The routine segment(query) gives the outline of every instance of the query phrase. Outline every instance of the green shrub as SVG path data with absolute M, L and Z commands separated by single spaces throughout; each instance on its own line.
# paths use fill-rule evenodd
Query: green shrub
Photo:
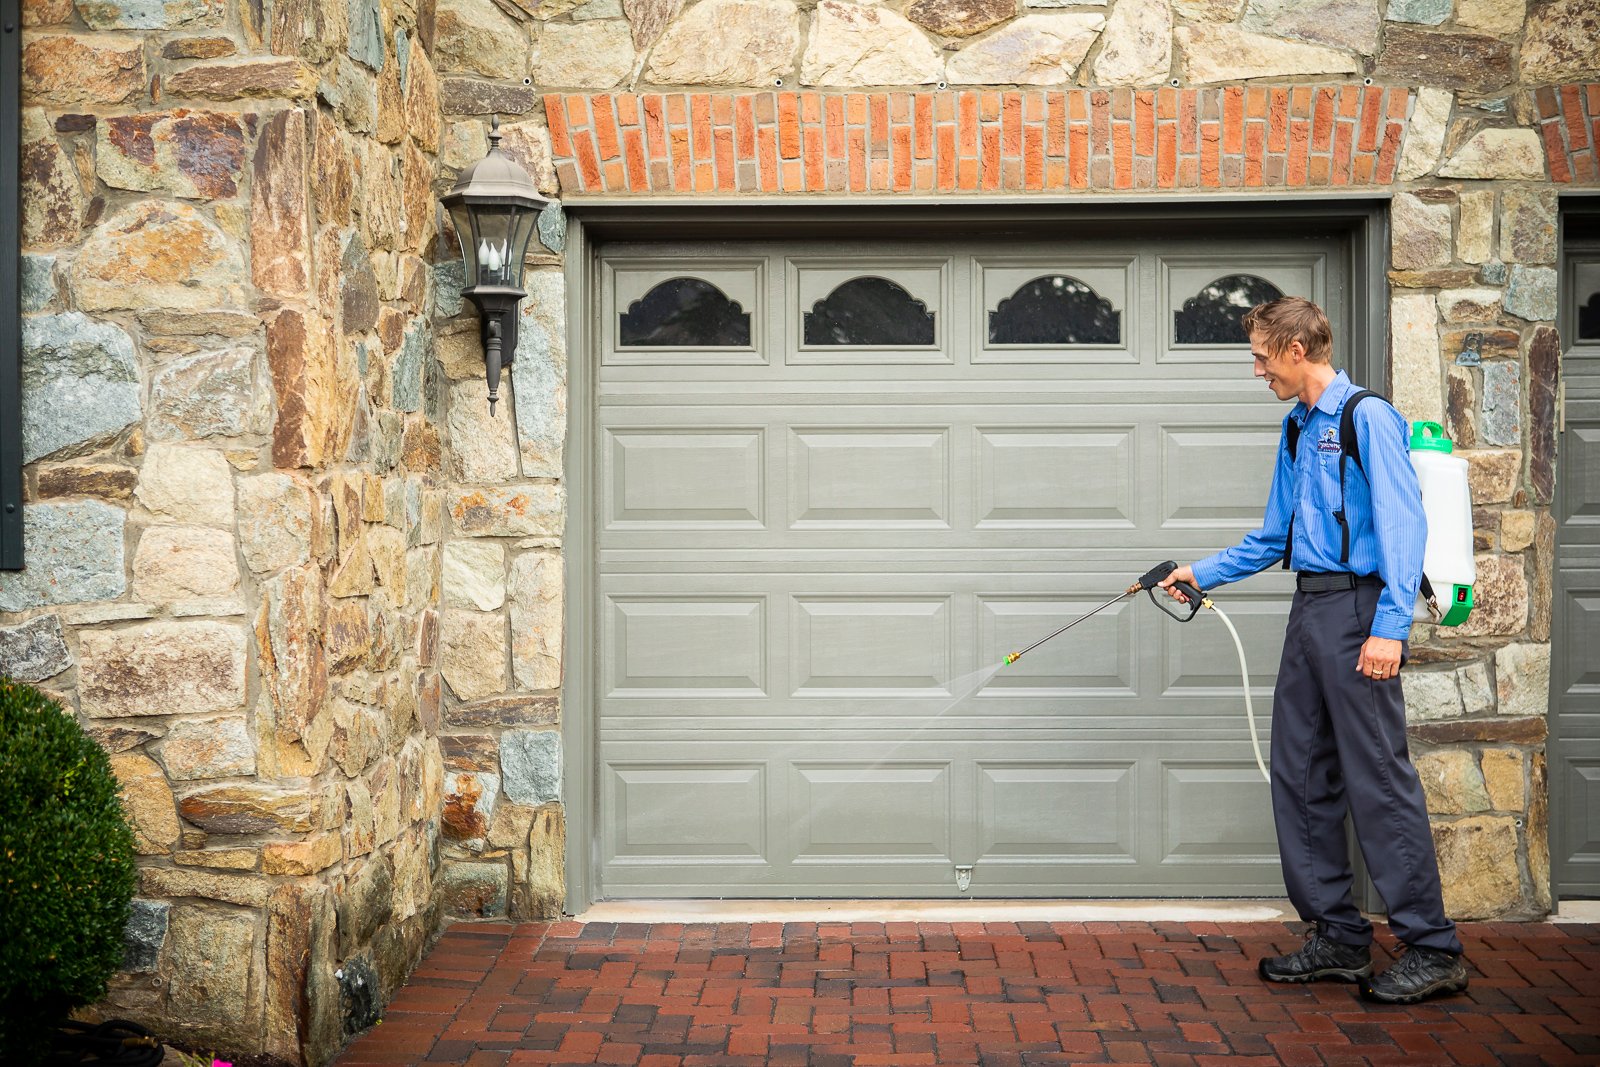
M 59 705 L 32 688 L 0 676 L 0 1046 L 24 1064 L 37 1057 L 58 1021 L 74 1008 L 102 998 L 124 955 L 124 938 L 135 881 L 134 841 L 118 798 L 118 786 L 105 753 Z

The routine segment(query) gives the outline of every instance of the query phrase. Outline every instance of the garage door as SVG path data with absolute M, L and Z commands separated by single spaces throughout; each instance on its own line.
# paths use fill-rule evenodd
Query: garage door
M 997 674 L 964 699 L 971 677 L 1113 594 L 1161 558 L 1190 559 L 1233 541 L 1260 521 L 1282 408 L 1253 377 L 1237 318 L 1245 306 L 1281 294 L 1311 295 L 1343 322 L 1345 280 L 1335 240 L 1225 240 L 1196 240 L 608 245 L 601 253 L 597 469 L 599 896 L 1243 895 L 1281 893 L 1268 791 L 1252 761 L 1231 642 L 1214 616 L 1177 626 L 1144 600 L 1123 602 Z M 1288 604 L 1288 583 L 1276 572 L 1227 590 L 1223 602 L 1250 647 L 1257 708 L 1266 717 Z
M 1550 790 L 1553 807 L 1553 879 L 1560 899 L 1600 897 L 1600 654 L 1600 503 L 1600 239 L 1588 235 L 1567 240 L 1565 277 L 1567 317 L 1562 334 L 1570 344 L 1560 364 L 1565 394 L 1564 432 L 1560 435 L 1556 508 L 1558 549 L 1551 631 L 1554 644 L 1551 696 L 1552 767 Z

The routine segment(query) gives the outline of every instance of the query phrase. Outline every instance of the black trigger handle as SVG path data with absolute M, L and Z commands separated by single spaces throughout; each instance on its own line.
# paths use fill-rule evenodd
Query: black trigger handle
M 1155 603 L 1170 615 L 1182 621 L 1187 621 L 1199 610 L 1204 593 L 1191 583 L 1179 581 L 1172 586 L 1188 599 L 1189 614 L 1185 616 L 1178 615 L 1159 599 L 1153 590 L 1177 568 L 1175 561 L 1168 560 L 1158 564 L 1145 573 L 1138 581 L 1137 585 L 1148 592 Z

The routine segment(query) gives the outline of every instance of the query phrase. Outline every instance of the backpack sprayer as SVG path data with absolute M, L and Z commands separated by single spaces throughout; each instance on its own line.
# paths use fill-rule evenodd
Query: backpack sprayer
M 1410 460 L 1418 478 L 1428 529 L 1422 580 L 1413 616 L 1415 622 L 1433 622 L 1448 628 L 1464 623 L 1472 611 L 1475 576 L 1472 530 L 1472 510 L 1467 461 L 1453 454 L 1453 445 L 1438 423 L 1423 421 L 1414 423 L 1410 444 Z
M 1174 560 L 1157 564 L 1121 593 L 1019 651 L 1009 653 L 1003 658 L 1004 665 L 1010 666 L 1029 652 L 1100 612 L 1142 590 L 1147 592 L 1152 602 L 1165 613 L 1182 624 L 1192 620 L 1202 608 L 1210 609 L 1223 621 L 1233 639 L 1239 659 L 1247 717 L 1256 762 L 1264 778 L 1271 780 L 1261 751 L 1253 711 L 1248 671 L 1241 639 L 1231 621 L 1205 593 L 1190 583 L 1179 581 L 1173 587 L 1186 598 L 1186 604 L 1180 605 L 1165 594 L 1157 594 L 1157 587 L 1178 567 Z

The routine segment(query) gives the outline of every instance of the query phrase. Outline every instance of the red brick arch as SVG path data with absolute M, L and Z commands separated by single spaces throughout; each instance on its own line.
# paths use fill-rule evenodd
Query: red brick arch
M 1335 84 L 1143 90 L 960 90 L 905 92 L 811 92 L 552 94 L 544 98 L 562 195 L 786 193 L 911 193 L 1340 187 L 1392 183 L 1414 96 L 1408 88 Z

